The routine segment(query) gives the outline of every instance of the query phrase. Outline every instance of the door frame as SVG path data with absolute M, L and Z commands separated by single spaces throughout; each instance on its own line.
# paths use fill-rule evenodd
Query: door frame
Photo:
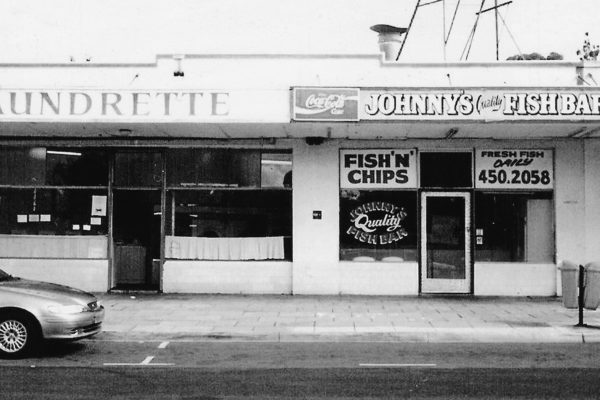
M 420 195 L 420 261 L 419 265 L 420 271 L 420 292 L 424 294 L 446 293 L 459 294 L 471 294 L 473 284 L 473 260 L 472 253 L 473 245 L 471 235 L 472 211 L 472 193 L 468 191 L 422 191 Z M 455 197 L 463 198 L 465 202 L 464 217 L 465 228 L 464 232 L 465 248 L 465 279 L 435 279 L 427 278 L 427 200 L 430 197 L 444 197 L 448 198 Z

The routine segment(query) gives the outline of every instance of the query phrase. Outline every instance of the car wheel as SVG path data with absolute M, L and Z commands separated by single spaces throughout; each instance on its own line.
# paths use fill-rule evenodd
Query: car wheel
M 0 355 L 4 357 L 13 358 L 21 357 L 27 355 L 34 348 L 38 341 L 39 335 L 39 330 L 33 318 L 23 313 L 18 313 L 12 312 L 0 317 Z

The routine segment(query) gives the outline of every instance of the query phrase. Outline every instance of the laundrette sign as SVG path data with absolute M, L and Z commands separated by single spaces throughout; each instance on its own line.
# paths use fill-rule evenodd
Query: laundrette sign
M 172 90 L 162 90 L 158 91 L 146 90 L 133 91 L 129 90 L 7 90 L 0 90 L 0 121 L 39 120 L 120 120 L 194 120 L 231 119 L 237 117 L 231 104 L 240 104 L 240 93 L 218 90 L 188 90 L 182 91 Z M 248 98 L 248 103 L 254 102 Z
M 294 108 L 293 119 L 299 121 L 327 120 L 332 121 L 388 120 L 477 120 L 496 121 L 509 120 L 520 121 L 543 120 L 600 120 L 600 90 L 576 88 L 489 88 L 479 89 L 463 88 L 441 89 L 418 89 L 414 88 L 384 89 L 357 88 L 349 89 L 295 88 L 294 93 Z M 356 109 L 356 114 L 347 111 Z

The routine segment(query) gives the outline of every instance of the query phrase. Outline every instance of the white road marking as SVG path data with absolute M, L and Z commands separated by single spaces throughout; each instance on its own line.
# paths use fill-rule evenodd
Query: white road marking
M 409 364 L 389 363 L 362 363 L 358 366 L 364 367 L 385 368 L 392 368 L 413 367 L 435 367 L 438 365 L 436 364 Z
M 167 341 L 160 343 L 160 346 L 159 344 L 158 349 L 164 349 L 168 346 L 169 342 Z
M 154 358 L 154 356 L 149 356 L 145 358 L 140 364 L 142 365 L 146 365 L 150 364 L 150 363 Z
M 151 363 L 151 361 L 156 357 L 152 356 L 147 356 L 142 362 L 138 363 L 103 363 L 104 366 L 171 366 L 176 365 L 173 363 Z

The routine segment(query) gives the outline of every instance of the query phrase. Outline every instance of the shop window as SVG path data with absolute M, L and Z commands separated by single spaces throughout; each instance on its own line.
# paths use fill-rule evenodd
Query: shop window
M 261 155 L 261 187 L 265 188 L 268 187 L 282 187 L 291 188 L 292 184 L 292 164 L 291 153 L 282 153 L 268 152 Z
M 36 188 L 28 189 L 4 188 L 0 191 L 0 257 L 84 258 L 106 258 L 107 212 L 107 191 L 100 189 L 78 189 Z
M 8 148 L 0 149 L 0 185 L 23 185 L 32 186 L 41 185 L 64 186 L 106 186 L 108 181 L 108 164 L 106 154 L 102 151 L 90 149 L 53 148 L 37 147 L 31 148 Z
M 420 179 L 421 187 L 428 188 L 468 188 L 472 187 L 472 154 L 461 152 L 420 152 Z
M 118 152 L 115 156 L 115 176 L 114 181 L 116 186 L 125 187 L 160 187 L 162 184 L 162 161 L 161 154 L 157 152 Z
M 387 261 L 396 262 L 417 260 L 417 194 L 413 191 L 388 191 L 342 190 L 340 197 L 340 260 L 360 261 Z
M 167 159 L 167 184 L 172 187 L 201 187 L 205 186 L 236 187 L 261 187 L 261 150 L 220 149 L 173 149 L 168 152 Z
M 554 262 L 554 237 L 553 204 L 551 192 L 518 193 L 490 193 L 478 192 L 475 197 L 475 261 L 506 262 Z
M 288 190 L 216 190 L 169 190 L 169 212 L 174 218 L 168 227 L 165 249 L 167 258 L 184 259 L 215 260 L 291 260 L 292 210 L 292 193 Z

